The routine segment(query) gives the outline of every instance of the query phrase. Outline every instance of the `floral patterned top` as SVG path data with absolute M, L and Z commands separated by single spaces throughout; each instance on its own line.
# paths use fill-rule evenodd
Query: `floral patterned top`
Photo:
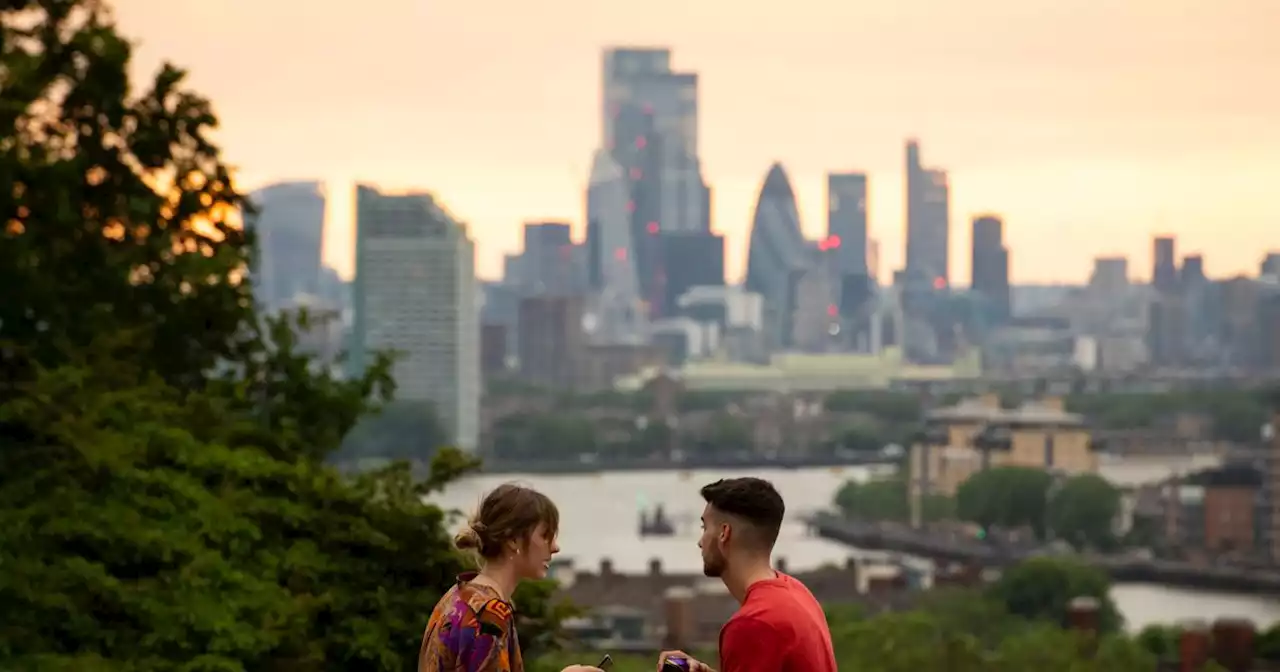
M 491 587 L 472 583 L 477 573 L 466 573 L 458 577 L 458 582 L 438 602 L 429 619 L 420 649 L 418 672 L 525 672 L 514 622 L 514 608 Z

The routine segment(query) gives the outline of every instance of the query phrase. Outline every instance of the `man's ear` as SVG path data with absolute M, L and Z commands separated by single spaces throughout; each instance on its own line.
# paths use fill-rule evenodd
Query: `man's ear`
M 732 537 L 733 531 L 731 524 L 727 521 L 720 523 L 720 527 L 719 540 L 721 544 L 727 545 Z

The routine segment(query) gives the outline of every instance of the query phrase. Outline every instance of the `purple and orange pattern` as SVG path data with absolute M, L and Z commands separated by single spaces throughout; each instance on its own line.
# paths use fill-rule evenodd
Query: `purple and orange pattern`
M 474 573 L 458 576 L 458 583 L 443 596 L 431 614 L 421 645 L 418 672 L 523 672 L 524 668 L 514 623 L 514 614 L 511 604 L 505 601 L 490 587 L 471 583 Z

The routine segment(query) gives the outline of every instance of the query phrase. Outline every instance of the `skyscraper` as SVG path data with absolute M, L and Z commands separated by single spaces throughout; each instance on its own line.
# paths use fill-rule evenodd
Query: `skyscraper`
M 814 265 L 815 250 L 803 237 L 794 193 L 784 168 L 776 162 L 770 167 L 759 193 L 750 234 L 745 285 L 748 290 L 762 295 L 764 307 L 764 331 L 768 348 L 791 346 L 795 308 L 795 292 L 805 271 Z
M 834 237 L 840 242 L 834 251 L 836 266 L 840 275 L 868 275 L 868 232 L 867 209 L 868 186 L 867 177 L 864 173 L 829 173 L 827 177 L 827 239 Z
M 286 182 L 269 185 L 250 194 L 248 199 L 258 209 L 257 216 L 249 221 L 258 238 L 257 257 L 253 270 L 254 290 L 257 301 L 271 311 L 288 306 L 303 295 L 313 297 L 321 296 L 321 262 L 326 200 L 322 186 L 317 182 Z
M 623 343 L 635 341 L 643 333 L 644 314 L 636 264 L 636 254 L 630 216 L 630 184 L 622 169 L 607 151 L 600 150 L 595 154 L 587 197 L 588 255 L 592 260 L 591 287 L 596 293 L 595 317 L 596 321 L 595 337 L 602 343 Z
M 1176 261 L 1175 240 L 1171 235 L 1153 238 L 1153 261 L 1152 284 L 1155 289 L 1161 292 L 1169 292 L 1176 291 L 1178 284 L 1178 270 Z
M 909 281 L 922 281 L 940 289 L 949 285 L 949 189 L 946 171 L 922 167 L 918 142 L 913 139 L 906 143 L 906 205 L 907 221 L 906 244 L 906 270 Z
M 1007 320 L 1011 313 L 1011 297 L 1009 279 L 1009 252 L 1003 241 L 1003 221 L 996 215 L 982 215 L 974 218 L 972 222 L 971 279 L 971 289 L 980 294 L 992 307 L 992 317 L 1000 321 Z
M 661 312 L 664 316 L 678 313 L 677 299 L 694 286 L 719 286 L 725 284 L 724 255 L 724 238 L 711 232 L 675 232 L 660 234 L 662 265 L 665 270 L 663 286 L 664 294 Z
M 357 187 L 355 310 L 351 363 L 355 373 L 363 370 L 374 351 L 392 351 L 400 354 L 393 369 L 399 399 L 431 402 L 453 442 L 466 450 L 477 447 L 481 382 L 480 359 L 480 333 L 474 265 L 474 247 L 463 224 L 442 207 L 430 193 L 388 195 L 368 186 Z
M 672 71 L 670 50 L 651 48 L 618 48 L 605 50 L 603 57 L 602 143 L 632 182 L 630 204 L 636 268 L 643 296 L 654 306 L 661 306 L 665 273 L 660 264 L 660 244 L 653 237 L 660 232 L 706 232 L 710 230 L 710 191 L 702 177 L 698 152 L 697 101 L 697 74 Z

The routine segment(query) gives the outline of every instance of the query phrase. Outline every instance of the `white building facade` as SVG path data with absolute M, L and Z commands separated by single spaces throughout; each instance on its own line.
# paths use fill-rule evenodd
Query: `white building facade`
M 427 193 L 388 195 L 364 185 L 357 187 L 357 242 L 354 296 L 355 315 L 350 362 L 355 371 L 362 371 L 376 351 L 397 352 L 393 373 L 397 384 L 396 399 L 432 402 L 448 435 L 458 447 L 472 451 L 478 443 L 481 383 L 479 310 L 475 274 L 475 249 L 464 225 Z

